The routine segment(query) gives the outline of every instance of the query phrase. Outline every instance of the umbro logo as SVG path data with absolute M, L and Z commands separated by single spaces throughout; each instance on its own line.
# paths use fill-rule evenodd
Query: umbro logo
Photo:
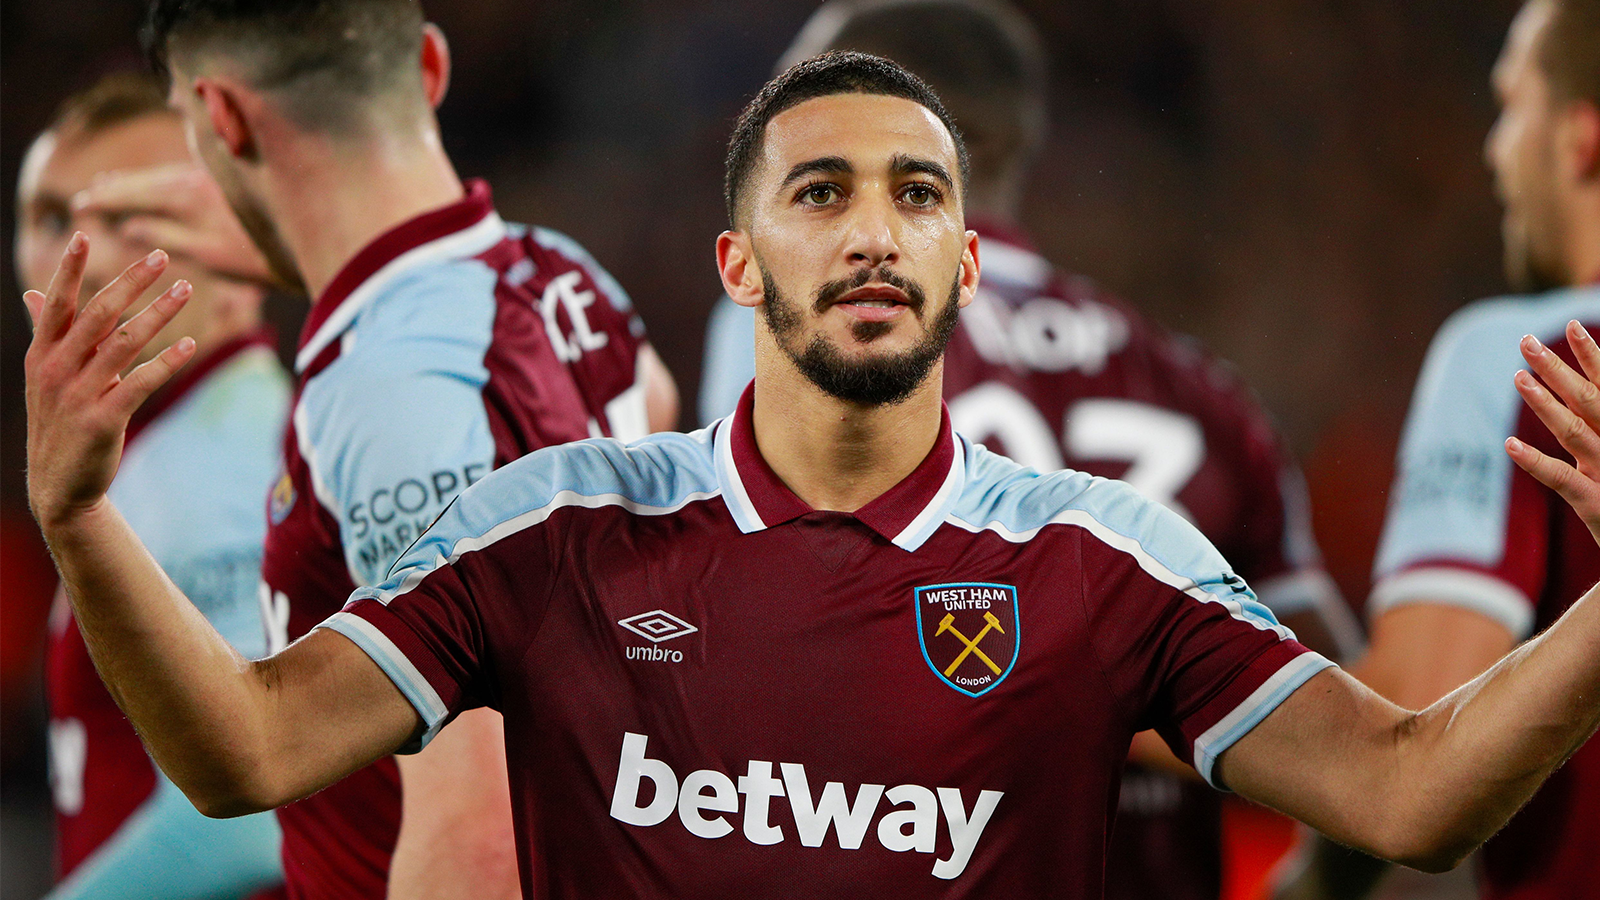
M 696 627 L 680 618 L 660 609 L 636 615 L 619 621 L 618 624 L 632 632 L 653 642 L 658 643 L 687 635 L 699 631 Z
M 629 631 L 655 644 L 692 634 L 698 631 L 695 626 L 668 612 L 658 609 L 619 620 L 618 624 Z M 684 655 L 682 650 L 651 646 L 645 647 L 631 646 L 625 648 L 624 652 L 627 659 L 678 663 L 683 661 Z

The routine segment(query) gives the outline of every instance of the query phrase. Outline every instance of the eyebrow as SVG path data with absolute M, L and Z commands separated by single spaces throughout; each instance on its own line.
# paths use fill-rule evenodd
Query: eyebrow
M 812 175 L 822 174 L 826 175 L 853 174 L 855 170 L 848 160 L 837 156 L 828 156 L 802 162 L 791 168 L 779 188 L 786 187 L 793 182 Z
M 898 177 L 913 174 L 924 174 L 941 182 L 947 189 L 953 187 L 954 183 L 949 171 L 942 165 L 934 161 L 897 152 L 890 159 L 890 173 Z M 812 175 L 849 175 L 855 172 L 853 165 L 848 160 L 838 156 L 828 156 L 801 162 L 790 169 L 780 187 L 786 187 L 796 181 Z
M 890 168 L 893 175 L 900 176 L 911 174 L 923 174 L 938 180 L 948 189 L 953 188 L 954 182 L 946 168 L 935 161 L 914 157 L 900 152 L 891 157 Z

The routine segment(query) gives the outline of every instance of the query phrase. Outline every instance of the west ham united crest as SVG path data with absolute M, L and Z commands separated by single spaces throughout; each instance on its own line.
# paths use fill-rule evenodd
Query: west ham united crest
M 952 688 L 970 696 L 977 697 L 993 689 L 1010 673 L 1016 662 L 1020 645 L 1019 620 L 1016 586 L 988 583 L 953 583 L 916 587 L 914 596 L 923 656 L 935 673 Z

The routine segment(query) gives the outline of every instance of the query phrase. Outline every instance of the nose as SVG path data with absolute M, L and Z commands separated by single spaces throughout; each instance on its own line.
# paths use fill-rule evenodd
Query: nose
M 898 262 L 900 251 L 896 230 L 896 219 L 892 200 L 867 199 L 852 204 L 845 251 L 851 267 L 875 268 L 882 265 L 892 265 Z

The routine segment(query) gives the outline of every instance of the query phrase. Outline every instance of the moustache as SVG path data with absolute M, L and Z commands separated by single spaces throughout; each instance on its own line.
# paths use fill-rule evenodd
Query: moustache
M 925 304 L 925 293 L 919 285 L 886 266 L 881 266 L 871 269 L 860 269 L 848 278 L 825 283 L 815 291 L 814 312 L 822 314 L 842 296 L 871 282 L 883 283 L 902 291 L 906 296 L 913 311 L 920 316 Z

